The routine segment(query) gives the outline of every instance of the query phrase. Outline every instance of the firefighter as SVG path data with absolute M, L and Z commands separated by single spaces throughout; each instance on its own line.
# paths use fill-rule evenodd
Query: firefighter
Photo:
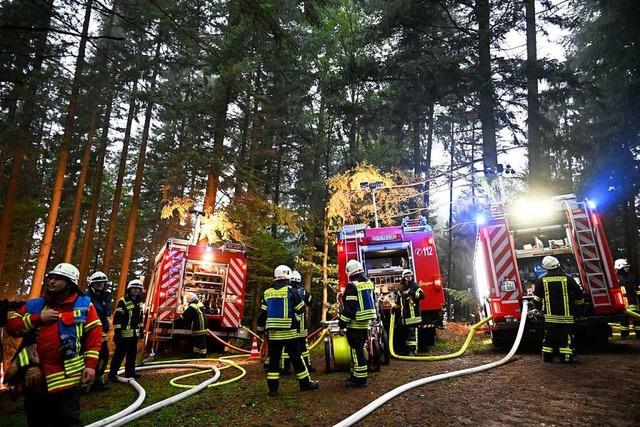
M 617 259 L 614 264 L 620 287 L 627 309 L 638 312 L 639 307 L 638 302 L 640 295 L 640 288 L 636 279 L 630 272 L 630 265 L 626 259 Z M 621 338 L 628 338 L 631 330 L 635 331 L 636 338 L 640 338 L 640 319 L 634 317 L 630 323 L 629 319 L 620 322 L 620 330 Z
M 81 426 L 79 388 L 87 386 L 94 380 L 101 344 L 101 326 L 97 311 L 89 298 L 83 295 L 78 286 L 79 270 L 69 263 L 60 263 L 45 275 L 44 296 L 30 300 L 12 315 L 6 326 L 9 335 L 23 338 L 22 343 L 16 354 L 15 361 L 19 367 L 12 381 L 17 381 L 17 388 L 24 391 L 24 407 L 28 426 Z
M 308 346 L 308 342 L 307 338 L 308 334 L 308 325 L 309 319 L 306 310 L 299 317 L 299 340 L 303 359 L 310 373 L 316 372 L 316 369 L 312 367 L 310 359 L 310 352 Z M 310 307 L 312 302 L 312 297 L 310 293 L 306 292 L 302 284 L 300 272 L 293 270 L 291 280 L 291 287 L 299 293 L 300 299 L 304 302 L 306 307 Z M 287 353 L 283 353 L 283 367 L 281 374 L 287 375 L 290 373 L 289 368 L 290 361 Z
M 186 292 L 185 297 L 189 306 L 179 317 L 179 319 L 191 322 L 192 338 L 192 358 L 205 358 L 207 353 L 206 337 L 207 335 L 207 324 L 204 312 L 204 306 L 200 301 L 197 295 L 191 292 Z
M 553 362 L 555 353 L 559 351 L 561 363 L 570 363 L 575 361 L 571 339 L 573 329 L 576 307 L 584 307 L 583 291 L 574 279 L 562 271 L 558 259 L 552 256 L 545 256 L 542 261 L 542 267 L 546 270 L 546 274 L 537 280 L 534 292 L 534 305 L 544 313 L 544 324 L 545 328 L 542 351 L 544 362 Z
M 350 350 L 351 359 L 350 376 L 347 380 L 346 387 L 365 387 L 367 383 L 367 362 L 364 352 L 364 348 L 370 323 L 376 316 L 376 308 L 374 298 L 374 284 L 365 276 L 362 264 L 356 260 L 349 260 L 346 266 L 346 273 L 349 279 L 343 298 L 344 303 L 338 322 L 340 336 L 346 335 Z
M 111 293 L 106 288 L 109 281 L 107 275 L 101 271 L 97 271 L 88 278 L 88 288 L 84 295 L 89 297 L 97 312 L 102 324 L 102 344 L 99 355 L 98 365 L 96 371 L 96 378 L 88 391 L 101 391 L 109 389 L 109 385 L 105 380 L 104 376 L 108 361 L 109 355 L 109 350 L 107 340 L 107 334 L 110 328 L 109 319 L 111 315 Z
M 112 381 L 116 381 L 118 371 L 126 356 L 125 369 L 125 378 L 139 378 L 141 375 L 135 372 L 135 368 L 137 351 L 137 340 L 143 338 L 142 311 L 141 293 L 143 288 L 142 282 L 138 279 L 133 279 L 128 283 L 125 296 L 120 299 L 117 304 L 113 320 L 114 328 L 114 338 L 115 348 L 108 377 Z
M 392 308 L 396 314 L 401 316 L 401 336 L 404 337 L 405 349 L 404 355 L 416 356 L 418 344 L 418 325 L 422 322 L 420 305 L 420 301 L 425 298 L 424 292 L 414 280 L 413 272 L 406 268 L 402 273 L 401 281 L 398 288 L 395 292 Z
M 259 334 L 264 335 L 266 331 L 269 356 L 269 361 L 267 377 L 268 395 L 275 398 L 278 394 L 280 371 L 280 361 L 283 349 L 287 351 L 299 382 L 301 392 L 318 389 L 320 384 L 316 381 L 311 381 L 309 373 L 302 358 L 302 350 L 298 339 L 299 331 L 299 324 L 298 317 L 305 309 L 304 301 L 300 299 L 300 294 L 290 287 L 291 269 L 283 264 L 274 269 L 274 283 L 264 293 L 257 329 Z

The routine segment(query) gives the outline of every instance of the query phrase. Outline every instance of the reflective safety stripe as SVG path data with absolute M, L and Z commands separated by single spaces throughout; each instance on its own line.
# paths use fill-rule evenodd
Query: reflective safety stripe
M 293 329 L 289 329 L 285 330 L 270 330 L 269 333 L 269 338 L 270 340 L 279 341 L 288 340 L 297 338 L 297 330 Z
M 82 372 L 85 368 L 84 357 L 82 356 L 77 356 L 77 357 L 63 361 L 65 374 L 69 377 Z
M 18 356 L 18 366 L 22 367 L 30 365 L 29 364 L 29 359 L 28 355 L 27 350 L 26 348 L 23 348 L 20 352 Z

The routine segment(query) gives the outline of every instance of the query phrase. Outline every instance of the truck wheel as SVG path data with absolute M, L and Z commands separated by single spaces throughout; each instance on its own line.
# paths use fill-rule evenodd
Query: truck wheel
M 371 337 L 370 344 L 370 348 L 368 360 L 368 367 L 370 372 L 376 372 L 380 371 L 381 365 L 381 351 L 380 346 L 378 341 L 375 337 Z
M 515 340 L 516 333 L 511 331 L 505 331 L 495 330 L 491 331 L 491 335 L 492 343 L 494 347 L 499 348 L 511 347 Z
M 380 325 L 380 331 L 379 338 L 380 342 L 381 362 L 384 365 L 389 365 L 391 356 L 390 351 L 389 344 L 389 340 L 387 332 L 383 326 L 384 325 Z
M 325 361 L 325 373 L 327 374 L 331 373 L 331 361 L 332 357 L 331 352 L 331 341 L 330 339 L 325 341 L 324 345 Z

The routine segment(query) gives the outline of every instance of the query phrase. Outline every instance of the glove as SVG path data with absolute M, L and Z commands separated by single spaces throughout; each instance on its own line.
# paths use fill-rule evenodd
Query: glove
M 27 370 L 25 374 L 25 386 L 32 390 L 37 390 L 41 387 L 42 381 L 42 374 L 40 368 L 36 365 L 31 365 Z

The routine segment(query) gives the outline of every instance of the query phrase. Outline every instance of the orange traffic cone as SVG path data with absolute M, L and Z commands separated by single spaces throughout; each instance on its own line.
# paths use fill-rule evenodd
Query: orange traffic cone
M 260 358 L 260 354 L 258 348 L 257 342 L 257 338 L 255 337 L 253 337 L 252 346 L 250 355 L 250 359 L 253 359 Z

